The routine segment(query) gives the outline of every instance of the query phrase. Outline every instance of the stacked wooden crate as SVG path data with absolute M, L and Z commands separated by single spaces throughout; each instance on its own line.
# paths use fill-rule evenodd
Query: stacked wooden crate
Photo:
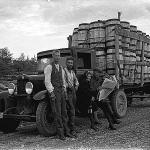
M 116 60 L 115 39 L 115 29 L 116 25 L 119 25 L 120 27 L 120 21 L 117 19 L 110 19 L 105 21 L 106 38 L 106 59 L 107 63 L 106 67 L 107 69 L 107 73 L 112 75 L 115 74 L 115 61 L 113 60 Z M 118 58 L 119 60 L 123 60 L 122 42 L 122 38 L 123 37 L 119 36 L 119 56 Z M 120 67 L 121 70 L 123 70 L 123 64 L 121 64 Z
M 119 63 L 119 68 L 121 69 L 121 73 L 123 76 L 125 80 L 125 82 L 141 82 L 142 78 L 144 80 L 149 80 L 150 78 L 150 66 L 148 65 L 150 62 L 150 36 L 147 35 L 141 31 L 137 30 L 137 26 L 130 25 L 130 23 L 125 21 L 121 21 L 117 19 L 109 19 L 107 20 L 99 20 L 94 22 L 88 23 L 79 24 L 79 27 L 74 29 L 72 37 L 72 44 L 71 42 L 72 47 L 82 48 L 95 49 L 96 51 L 96 67 L 106 72 L 111 75 L 116 73 L 116 59 L 118 59 Z M 115 32 L 116 27 L 119 27 L 126 34 L 120 35 L 118 35 L 118 46 L 119 48 L 117 54 L 118 52 L 117 58 L 116 55 L 116 30 Z

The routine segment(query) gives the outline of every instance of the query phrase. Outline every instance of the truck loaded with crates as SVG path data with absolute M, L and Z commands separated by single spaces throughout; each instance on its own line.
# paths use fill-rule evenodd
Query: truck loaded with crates
M 149 64 L 150 56 L 150 46 L 149 48 L 150 41 L 149 36 L 142 32 L 137 30 L 137 26 L 132 26 L 129 22 L 121 21 L 118 19 L 108 19 L 110 20 L 101 21 L 99 20 L 95 22 L 80 24 L 79 27 L 74 29 L 73 34 L 69 38 L 69 47 L 65 48 L 59 49 L 61 53 L 61 58 L 60 62 L 62 66 L 65 66 L 65 62 L 67 57 L 72 56 L 74 57 L 74 69 L 78 77 L 83 74 L 86 70 L 92 71 L 93 69 L 97 68 L 111 75 L 115 75 L 119 82 L 119 89 L 117 89 L 111 94 L 110 101 L 113 110 L 115 114 L 118 118 L 122 118 L 126 115 L 127 107 L 127 103 L 129 106 L 132 102 L 132 99 L 137 97 L 142 99 L 146 97 L 150 97 L 149 93 L 150 85 L 150 62 Z M 19 125 L 21 121 L 36 122 L 37 127 L 40 133 L 46 136 L 54 135 L 56 132 L 55 126 L 48 95 L 47 91 L 44 84 L 44 69 L 47 64 L 51 63 L 52 59 L 52 50 L 48 50 L 37 53 L 37 58 L 38 62 L 37 71 L 37 75 L 27 75 L 23 74 L 18 76 L 16 85 L 12 83 L 8 86 L 8 91 L 4 91 L 0 93 L 0 131 L 7 132 L 13 132 Z M 78 101 L 83 102 L 79 98 Z M 81 114 L 83 109 L 80 109 Z

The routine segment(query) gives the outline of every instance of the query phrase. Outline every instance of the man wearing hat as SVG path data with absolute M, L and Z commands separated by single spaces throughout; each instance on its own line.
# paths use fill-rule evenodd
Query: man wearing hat
M 109 77 L 109 75 L 105 74 L 100 70 L 98 69 L 94 69 L 93 72 L 93 78 L 91 80 L 91 94 L 93 98 L 91 98 L 96 100 L 93 103 L 93 107 L 92 105 L 93 111 L 93 116 L 92 114 L 93 118 L 94 118 L 94 112 L 97 111 L 98 107 L 101 108 L 105 115 L 109 123 L 109 129 L 114 130 L 116 130 L 116 127 L 115 129 L 114 124 L 119 124 L 120 122 L 114 115 L 111 109 L 111 107 L 107 99 L 108 99 L 109 94 L 115 89 L 112 86 L 111 90 L 107 91 L 106 90 L 103 86 L 105 79 L 108 79 Z M 95 119 L 91 119 L 90 118 L 92 126 L 95 128 L 94 124 L 94 120 Z M 99 92 L 100 93 L 99 97 L 97 100 L 97 96 Z M 109 81 L 112 81 L 112 77 L 111 80 Z M 115 86 L 117 85 L 115 84 L 114 84 Z

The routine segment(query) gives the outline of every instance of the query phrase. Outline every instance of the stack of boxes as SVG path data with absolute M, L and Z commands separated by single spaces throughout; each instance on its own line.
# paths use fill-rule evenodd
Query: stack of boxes
M 72 47 L 81 48 L 89 48 L 93 49 L 93 47 L 96 51 L 96 66 L 100 69 L 107 72 L 107 73 L 112 75 L 115 74 L 115 61 L 116 57 L 115 52 L 115 27 L 117 26 L 122 29 L 126 32 L 126 31 L 131 34 L 133 34 L 137 36 L 143 36 L 147 38 L 148 39 L 150 39 L 150 37 L 141 31 L 137 30 L 137 26 L 130 25 L 130 23 L 125 21 L 121 21 L 117 19 L 110 19 L 108 20 L 100 20 L 93 22 L 89 23 L 85 23 L 79 24 L 79 28 L 74 28 L 72 36 L 72 43 L 70 44 Z M 150 45 L 147 41 L 141 42 L 140 38 L 128 37 L 127 35 L 123 36 L 119 36 L 119 54 L 118 59 L 123 63 L 120 63 L 120 66 L 121 72 L 125 79 L 130 82 L 140 82 L 141 80 L 141 71 L 143 67 L 144 69 L 143 68 L 144 75 L 144 80 L 146 80 L 150 78 L 150 66 L 145 65 L 144 67 L 138 63 L 143 62 L 145 62 L 145 64 L 150 62 Z M 142 52 L 143 50 L 144 48 L 144 53 Z

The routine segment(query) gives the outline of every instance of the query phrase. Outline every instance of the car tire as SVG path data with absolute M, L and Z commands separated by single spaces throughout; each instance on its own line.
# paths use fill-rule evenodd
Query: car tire
M 56 128 L 53 115 L 51 109 L 50 104 L 46 101 L 41 101 L 38 106 L 36 112 L 36 122 L 39 133 L 45 136 L 52 136 L 56 134 Z

